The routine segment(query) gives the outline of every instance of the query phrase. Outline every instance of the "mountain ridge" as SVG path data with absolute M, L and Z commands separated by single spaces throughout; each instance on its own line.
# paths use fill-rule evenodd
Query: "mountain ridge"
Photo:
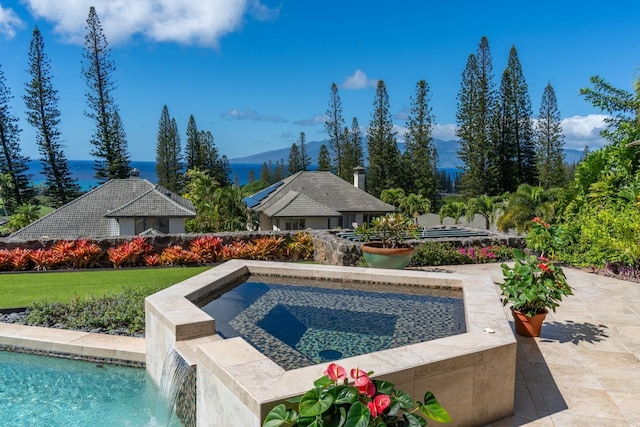
M 454 169 L 459 168 L 462 164 L 458 156 L 457 152 L 459 148 L 459 144 L 457 140 L 447 140 L 433 139 L 438 155 L 438 168 L 445 169 Z M 281 161 L 287 162 L 289 156 L 290 146 L 286 148 L 271 150 L 242 157 L 236 157 L 228 160 L 230 164 L 260 164 L 272 162 L 274 164 Z M 328 140 L 323 140 L 319 141 L 310 141 L 305 143 L 305 149 L 312 160 L 312 165 L 316 165 L 320 147 L 323 144 L 329 148 L 329 144 Z M 563 149 L 566 163 L 577 163 L 582 157 L 584 151 L 572 149 Z M 404 142 L 398 143 L 400 151 L 404 151 Z

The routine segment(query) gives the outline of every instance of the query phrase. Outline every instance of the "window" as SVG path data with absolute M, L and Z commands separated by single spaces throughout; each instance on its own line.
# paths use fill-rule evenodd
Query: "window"
M 163 217 L 145 217 L 141 218 L 135 218 L 135 234 L 139 234 L 151 228 L 152 228 L 163 233 L 169 233 L 169 218 Z
M 285 230 L 302 230 L 306 228 L 305 225 L 305 219 L 303 218 L 290 218 L 285 220 Z

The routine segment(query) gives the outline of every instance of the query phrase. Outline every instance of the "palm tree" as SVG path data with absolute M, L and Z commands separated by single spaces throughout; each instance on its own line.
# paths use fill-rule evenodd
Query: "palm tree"
M 507 229 L 514 228 L 519 232 L 523 231 L 527 223 L 533 218 L 537 216 L 541 217 L 549 223 L 554 215 L 553 198 L 549 197 L 554 193 L 545 191 L 542 187 L 525 184 L 521 184 L 515 193 L 510 194 L 504 208 L 504 213 L 497 221 L 498 228 L 502 231 Z
M 383 202 L 388 203 L 396 207 L 396 208 L 400 206 L 401 202 L 405 197 L 405 191 L 401 188 L 389 188 L 391 189 L 386 189 L 381 192 L 380 198 Z
M 420 215 L 425 213 L 429 211 L 431 207 L 431 201 L 423 196 L 419 194 L 411 193 L 400 201 L 399 209 L 402 214 L 409 216 L 414 217 L 414 221 L 417 225 L 417 219 Z
M 459 202 L 453 201 L 445 204 L 441 207 L 439 212 L 440 222 L 442 224 L 445 217 L 449 217 L 453 218 L 456 225 L 459 223 L 460 218 L 464 216 L 466 211 L 466 204 L 463 202 Z
M 495 221 L 498 210 L 502 207 L 498 197 L 493 197 L 486 195 L 482 195 L 478 197 L 470 199 L 467 203 L 466 217 L 469 222 L 471 222 L 476 214 L 478 214 L 485 218 L 485 225 L 487 230 L 489 230 L 491 226 Z

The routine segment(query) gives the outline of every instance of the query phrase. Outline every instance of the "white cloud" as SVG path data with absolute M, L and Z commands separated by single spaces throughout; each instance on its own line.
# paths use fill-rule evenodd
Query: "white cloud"
M 347 76 L 341 86 L 341 87 L 345 89 L 354 89 L 354 90 L 367 88 L 368 87 L 375 87 L 378 80 L 373 79 L 369 79 L 365 73 L 361 70 L 357 69 L 352 76 Z
M 311 118 L 293 121 L 293 124 L 305 126 L 312 126 L 318 124 L 324 124 L 326 119 L 327 118 L 323 115 L 317 115 Z
M 24 24 L 18 16 L 13 10 L 8 8 L 4 8 L 0 4 L 0 35 L 4 35 L 6 38 L 11 39 L 16 35 L 16 29 L 24 27 Z
M 232 109 L 224 112 L 220 115 L 224 118 L 239 120 L 247 120 L 263 122 L 268 122 L 283 123 L 288 121 L 281 117 L 273 115 L 263 114 L 257 112 L 253 110 L 245 110 L 241 111 L 236 109 Z
M 454 124 L 434 124 L 432 131 L 432 137 L 436 139 L 447 141 L 454 140 L 459 140 L 455 133 L 458 127 Z
M 90 0 L 25 0 L 30 10 L 36 18 L 42 18 L 54 23 L 54 30 L 70 42 L 81 44 L 84 38 L 86 21 L 90 6 L 94 5 L 108 41 L 114 43 L 126 40 L 135 35 L 140 35 L 152 41 L 209 46 L 217 46 L 221 37 L 242 27 L 244 14 L 248 14 L 258 20 L 275 19 L 280 11 L 263 6 L 259 0 Z
M 609 116 L 600 114 L 590 114 L 586 116 L 574 116 L 563 119 L 561 122 L 565 139 L 565 148 L 582 150 L 587 144 L 590 149 L 596 149 L 601 147 L 607 143 L 605 139 L 600 136 L 600 132 L 608 127 L 605 121 Z

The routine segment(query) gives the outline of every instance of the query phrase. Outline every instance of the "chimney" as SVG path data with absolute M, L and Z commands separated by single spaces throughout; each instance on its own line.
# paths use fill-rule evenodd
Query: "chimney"
M 354 168 L 354 186 L 364 191 L 365 189 L 365 168 L 361 166 L 358 166 Z

